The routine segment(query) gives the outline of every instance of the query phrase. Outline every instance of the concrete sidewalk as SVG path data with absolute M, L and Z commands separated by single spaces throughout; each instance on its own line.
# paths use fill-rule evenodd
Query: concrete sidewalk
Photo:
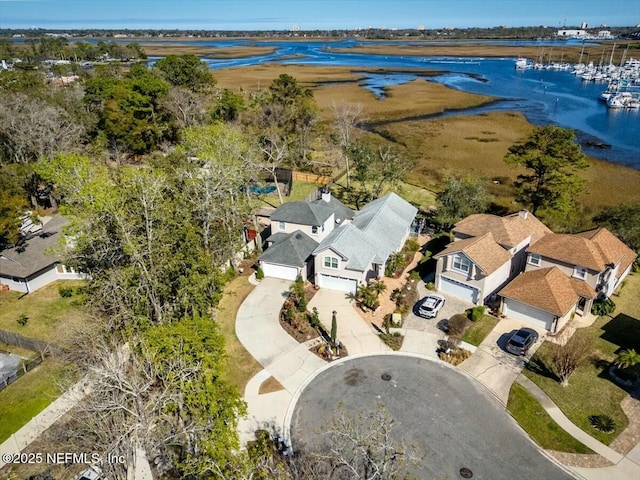
M 640 452 L 640 444 L 630 451 L 626 457 L 595 439 L 571 422 L 559 409 L 542 389 L 526 377 L 520 375 L 517 379 L 518 383 L 528 390 L 539 402 L 556 423 L 568 433 L 592 450 L 612 462 L 613 466 L 598 468 L 590 468 L 570 467 L 575 471 L 588 480 L 640 480 L 640 455 L 635 454 Z

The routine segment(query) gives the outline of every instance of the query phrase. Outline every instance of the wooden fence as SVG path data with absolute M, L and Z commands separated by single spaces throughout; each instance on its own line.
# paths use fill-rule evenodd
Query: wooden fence
M 43 341 L 26 337 L 16 333 L 2 330 L 0 330 L 0 342 L 36 352 L 37 352 L 43 355 L 54 355 L 59 353 L 59 349 L 53 345 Z
M 320 185 L 324 185 L 332 181 L 332 177 L 312 173 L 302 172 L 297 172 L 292 172 L 292 177 L 295 182 L 295 180 L 310 183 L 315 183 Z

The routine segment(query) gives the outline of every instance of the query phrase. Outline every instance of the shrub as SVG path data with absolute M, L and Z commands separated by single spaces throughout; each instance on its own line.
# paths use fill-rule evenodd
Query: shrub
M 59 286 L 58 289 L 59 295 L 63 298 L 67 298 L 72 297 L 72 296 L 74 292 L 73 287 L 66 286 Z
M 405 249 L 410 252 L 413 253 L 417 252 L 420 248 L 419 244 L 416 240 L 411 238 L 406 241 L 405 245 Z
M 320 325 L 319 315 L 318 308 L 314 307 L 312 312 L 309 316 L 309 322 L 313 328 L 318 328 Z
M 616 426 L 615 422 L 609 415 L 590 415 L 589 418 L 589 422 L 593 428 L 594 428 L 605 433 L 614 433 Z
M 467 314 L 468 319 L 474 322 L 475 322 L 481 319 L 485 312 L 485 307 L 483 306 L 479 306 L 468 309 L 465 313 Z
M 413 280 L 417 280 L 416 281 L 421 279 L 420 276 L 419 272 L 415 270 L 411 271 L 411 272 L 409 276 L 409 279 Z
M 594 301 L 591 311 L 592 314 L 599 316 L 603 316 L 610 315 L 615 310 L 616 306 L 612 300 L 607 298 L 599 299 Z
M 21 326 L 25 326 L 27 323 L 29 319 L 29 317 L 24 314 L 21 314 L 17 319 L 17 323 Z
M 425 285 L 427 289 L 427 290 L 434 291 L 435 291 L 435 286 L 434 282 L 429 282 Z
M 449 319 L 447 324 L 448 330 L 448 335 L 455 337 L 461 337 L 465 330 L 467 326 L 468 322 L 466 315 L 460 314 L 456 314 Z
M 256 269 L 256 275 L 255 275 L 257 280 L 260 280 L 264 278 L 264 273 L 262 268 L 261 267 L 258 267 L 257 271 Z

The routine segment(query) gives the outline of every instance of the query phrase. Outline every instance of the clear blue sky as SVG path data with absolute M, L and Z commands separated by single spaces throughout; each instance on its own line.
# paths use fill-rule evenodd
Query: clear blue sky
M 577 25 L 584 21 L 591 25 L 627 26 L 640 24 L 640 0 L 360 0 L 77 0 L 0 0 L 0 28 L 26 28 L 35 27 L 55 29 L 87 28 L 214 29 L 223 30 L 246 29 L 254 30 L 289 29 L 298 24 L 301 29 L 362 28 L 372 27 L 399 28 L 416 28 L 421 25 L 427 28 L 460 27 L 523 26 L 542 25 L 557 27 L 564 24 Z

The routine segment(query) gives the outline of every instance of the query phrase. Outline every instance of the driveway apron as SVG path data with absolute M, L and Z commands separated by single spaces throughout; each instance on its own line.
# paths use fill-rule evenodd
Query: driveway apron
M 328 332 L 331 328 L 332 312 L 336 311 L 337 323 L 337 339 L 345 345 L 350 355 L 379 352 L 390 351 L 389 347 L 382 342 L 371 326 L 355 311 L 352 302 L 347 293 L 328 289 L 320 289 L 308 304 L 308 310 L 312 311 L 314 307 L 318 309 L 320 320 Z

